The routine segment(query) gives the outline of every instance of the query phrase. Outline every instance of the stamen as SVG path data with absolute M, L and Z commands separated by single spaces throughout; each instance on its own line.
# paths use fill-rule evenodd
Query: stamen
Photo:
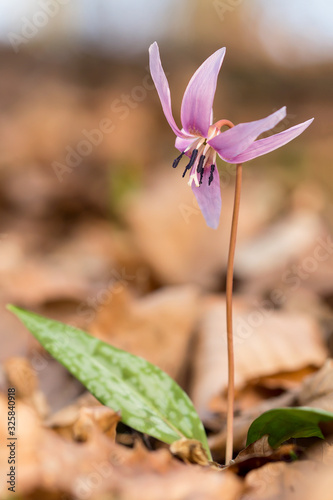
M 202 168 L 200 174 L 200 175 L 199 185 L 203 184 L 202 183 L 204 172 L 204 168 Z
M 203 166 L 205 158 L 205 155 L 201 155 L 201 156 L 198 163 L 197 172 L 200 173 L 200 177 L 199 184 L 200 186 L 202 183 L 202 182 L 204 171 L 204 166 Z
M 205 155 L 201 155 L 201 156 L 198 163 L 197 172 L 200 173 L 202 172 L 203 168 L 203 164 L 205 159 Z
M 190 160 L 185 169 L 182 175 L 182 177 L 185 177 L 186 172 L 192 167 L 196 159 L 198 153 L 198 149 L 194 149 L 191 156 Z
M 185 152 L 182 152 L 173 162 L 172 167 L 175 168 L 177 167 L 179 163 Z
M 208 186 L 209 185 L 212 183 L 213 179 L 213 175 L 215 168 L 215 164 L 212 164 L 211 167 L 210 174 L 208 182 Z

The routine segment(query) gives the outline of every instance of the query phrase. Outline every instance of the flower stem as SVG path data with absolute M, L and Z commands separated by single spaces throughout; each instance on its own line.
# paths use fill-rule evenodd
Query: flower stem
M 233 337 L 232 314 L 233 275 L 234 261 L 237 231 L 241 191 L 242 173 L 242 164 L 238 164 L 236 168 L 236 173 L 235 192 L 233 213 L 229 248 L 226 283 L 226 313 L 227 335 L 228 365 L 228 386 L 227 409 L 227 425 L 226 448 L 226 455 L 225 462 L 227 466 L 232 459 L 233 455 L 233 425 L 234 403 L 234 360 Z

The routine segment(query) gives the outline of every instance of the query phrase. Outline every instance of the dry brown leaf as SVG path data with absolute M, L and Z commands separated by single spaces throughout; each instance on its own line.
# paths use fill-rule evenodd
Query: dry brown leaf
M 93 491 L 103 490 L 103 477 L 113 475 L 111 457 L 117 457 L 118 450 L 117 445 L 101 433 L 95 434 L 94 439 L 83 443 L 75 443 L 64 440 L 52 431 L 39 429 L 39 438 L 36 443 L 28 442 L 23 442 L 23 446 L 27 446 L 31 456 L 35 456 L 37 460 L 37 467 L 31 471 L 31 489 L 45 489 L 52 492 L 57 491 L 66 492 L 77 496 L 82 487 L 88 485 L 88 490 Z M 26 484 L 22 479 L 22 483 L 18 481 L 18 491 L 26 490 Z M 19 471 L 24 471 L 27 467 L 26 463 L 18 462 Z M 94 482 L 93 476 L 98 477 L 98 483 Z
M 242 388 L 249 382 L 255 380 L 259 377 L 270 376 L 280 372 L 297 371 L 309 366 L 321 366 L 325 360 L 327 353 L 318 324 L 311 318 L 305 315 L 286 313 L 282 311 L 267 311 L 256 308 L 252 308 L 240 301 L 235 301 L 234 312 L 235 388 Z M 210 407 L 210 402 L 213 397 L 225 391 L 227 386 L 227 351 L 225 321 L 225 300 L 215 297 L 209 297 L 205 303 L 205 309 L 199 334 L 197 349 L 195 353 L 192 398 L 201 415 L 205 415 Z
M 44 424 L 51 429 L 56 430 L 59 434 L 68 439 L 73 439 L 73 427 L 78 419 L 82 408 L 93 408 L 99 405 L 102 406 L 94 396 L 88 392 L 84 393 L 84 394 L 77 398 L 75 402 L 63 408 L 49 416 L 44 422 Z
M 73 436 L 75 440 L 84 442 L 90 439 L 94 439 L 96 432 L 102 432 L 113 441 L 115 441 L 116 435 L 116 428 L 121 418 L 120 412 L 117 412 L 109 408 L 102 406 L 88 408 L 84 407 L 80 408 L 78 417 L 73 426 Z
M 240 415 L 234 418 L 234 450 L 242 450 L 245 446 L 248 429 L 252 422 L 263 413 L 271 409 L 289 406 L 296 406 L 296 391 L 290 391 L 277 397 L 266 400 L 244 412 Z M 214 455 L 215 460 L 224 460 L 226 441 L 226 434 L 225 421 L 223 421 L 224 426 L 222 430 L 218 433 L 209 437 L 209 446 Z
M 97 337 L 117 347 L 142 357 L 158 366 L 174 378 L 179 378 L 183 371 L 190 342 L 199 311 L 200 303 L 197 289 L 191 285 L 165 288 L 138 299 L 132 298 L 126 288 L 120 288 L 118 293 L 111 296 L 108 302 L 100 308 L 96 320 L 90 325 L 90 332 Z
M 248 446 L 240 452 L 234 460 L 235 463 L 256 455 L 257 456 L 267 456 L 271 455 L 275 450 L 269 445 L 268 440 L 268 435 L 264 435 L 258 440 Z
M 170 449 L 171 453 L 181 458 L 186 463 L 191 463 L 200 465 L 204 466 L 208 466 L 209 462 L 207 454 L 203 446 L 199 441 L 192 439 L 183 438 L 174 442 L 170 445 Z
M 15 388 L 16 397 L 22 400 L 36 410 L 39 415 L 43 418 L 49 413 L 49 408 L 45 396 L 39 389 L 39 384 L 36 372 L 32 367 L 30 363 L 26 358 L 20 357 L 11 357 L 6 360 L 3 365 L 4 371 L 7 379 L 8 385 Z
M 170 172 L 166 174 L 159 173 L 139 196 L 132 199 L 127 208 L 125 216 L 132 232 L 135 245 L 161 281 L 166 284 L 183 283 L 195 283 L 207 287 L 215 287 L 219 285 L 220 274 L 226 266 L 230 224 L 232 212 L 234 174 L 227 173 L 229 181 L 222 189 L 223 205 L 219 231 L 212 231 L 205 222 L 192 192 L 179 176 L 179 172 Z M 269 220 L 275 212 L 281 196 L 280 190 L 272 182 L 259 180 L 253 181 L 249 178 L 247 188 L 244 192 L 242 202 L 246 208 L 240 215 L 238 234 L 239 242 L 251 236 Z
M 61 274 L 64 276 L 70 276 L 76 280 L 79 278 L 87 283 L 92 282 L 102 284 L 104 280 L 110 285 L 123 277 L 122 268 L 117 267 L 118 261 L 115 255 L 115 248 L 119 243 L 120 234 L 109 222 L 97 219 L 98 220 L 84 220 L 76 225 L 71 232 L 71 237 L 61 240 L 53 252 L 48 255 L 47 262 L 55 267 L 61 267 Z
M 177 470 L 171 473 L 162 476 L 150 475 L 142 475 L 122 486 L 119 489 L 127 500 L 209 500 L 239 500 L 244 489 L 242 481 L 237 478 L 234 474 L 226 472 L 218 472 L 202 470 L 196 466 L 185 466 L 189 469 Z
M 298 395 L 298 402 L 300 406 L 308 406 L 323 409 L 327 411 L 333 412 L 333 359 L 329 359 L 319 371 L 305 380 Z
M 282 271 L 285 265 L 308 255 L 313 251 L 315 246 L 318 245 L 317 239 L 326 235 L 321 219 L 317 214 L 312 211 L 306 210 L 298 210 L 293 213 L 287 215 L 284 219 L 280 220 L 273 225 L 266 227 L 261 235 L 257 235 L 251 240 L 238 245 L 235 257 L 235 272 L 241 276 L 248 278 L 258 278 L 260 275 L 274 271 Z
M 190 498 L 213 500 L 218 500 L 222 498 L 228 500 L 238 500 L 243 488 L 243 482 L 233 474 L 229 472 L 195 465 L 185 465 L 172 457 L 168 450 L 162 448 L 156 452 L 150 452 L 138 442 L 132 453 L 128 453 L 122 464 L 127 469 L 125 478 L 133 480 L 125 482 L 120 480 L 120 489 L 127 500 L 186 500 Z
M 282 304 L 292 310 L 303 310 L 309 313 L 309 307 L 317 313 L 323 314 L 323 304 L 319 302 L 318 295 L 326 297 L 332 295 L 333 269 L 333 261 L 332 256 L 333 250 L 331 232 L 324 222 L 324 218 L 316 211 L 302 208 L 295 210 L 274 224 L 265 228 L 262 234 L 257 235 L 251 240 L 239 243 L 235 258 L 235 271 L 237 275 L 248 280 L 243 289 L 248 295 L 261 294 L 266 294 L 272 305 L 280 306 Z M 274 295 L 279 289 L 279 295 L 275 300 Z
M 22 398 L 29 398 L 34 394 L 38 387 L 38 380 L 35 372 L 32 368 L 29 362 L 26 358 L 20 357 L 11 357 L 6 360 L 3 365 L 5 372 L 9 385 L 15 387 L 17 397 Z
M 64 427 L 69 425 L 73 425 L 78 417 L 80 409 L 84 407 L 94 407 L 100 405 L 102 406 L 94 396 L 90 392 L 86 392 L 78 397 L 75 402 L 59 410 L 51 415 L 44 423 L 46 425 L 51 428 Z
M 282 500 L 303 499 L 303 493 L 311 486 L 318 471 L 318 466 L 315 462 L 307 461 L 301 461 L 288 464 L 284 462 L 269 463 L 260 468 L 254 470 L 248 473 L 245 480 L 245 485 L 247 490 L 242 500 Z M 312 498 L 321 498 L 316 495 Z
M 70 322 L 79 326 L 83 326 L 94 318 L 96 311 L 107 295 L 109 296 L 121 286 L 126 287 L 129 283 L 135 284 L 137 280 L 135 272 L 119 264 L 115 256 L 120 254 L 120 250 L 114 251 L 115 244 L 121 237 L 114 231 L 109 223 L 97 220 L 79 223 L 72 231 L 71 237 L 60 238 L 52 251 L 41 259 L 31 242 L 16 240 L 15 235 L 9 234 L 5 241 L 4 249 L 0 247 L 0 254 L 6 250 L 0 269 L 1 282 L 7 301 L 23 304 L 28 308 L 35 308 L 54 303 L 60 303 L 60 318 L 64 319 L 64 312 L 68 314 L 65 306 L 67 301 L 71 314 Z M 16 256 L 15 248 L 22 246 L 26 254 Z M 12 259 L 5 256 L 12 253 Z
M 255 381 L 255 385 L 263 387 L 270 389 L 283 389 L 287 390 L 299 387 L 302 381 L 308 376 L 318 371 L 312 366 L 307 366 L 298 370 L 290 372 L 278 373 L 268 376 L 259 378 Z
M 104 471 L 111 475 L 111 467 L 110 458 L 119 449 L 110 439 L 100 433 L 95 435 L 94 440 L 84 443 L 68 442 L 52 431 L 44 428 L 37 416 L 26 404 L 17 400 L 16 410 L 17 414 L 17 455 L 16 472 L 20 471 L 16 479 L 17 492 L 22 495 L 38 489 L 45 489 L 52 492 L 58 491 L 76 494 L 76 490 L 80 487 L 81 483 L 88 483 L 89 475 L 96 474 L 102 483 Z M 7 461 L 7 447 L 1 447 L 0 454 L 0 471 L 2 478 L 6 475 L 8 466 Z M 7 436 L 6 419 L 2 419 L 0 426 L 0 434 L 2 443 Z M 0 396 L 1 414 L 5 414 L 7 406 L 5 396 Z M 0 492 L 1 498 L 7 491 L 6 485 L 3 481 L 0 486 Z M 92 479 L 89 489 L 93 491 L 95 487 Z
M 162 447 L 156 451 L 151 451 L 147 449 L 139 439 L 135 439 L 133 445 L 133 449 L 129 450 L 125 447 L 121 463 L 127 467 L 132 467 L 137 469 L 137 471 L 144 472 L 150 471 L 163 474 L 166 473 L 172 469 L 177 469 L 182 464 L 174 459 L 167 446 L 166 447 Z
M 308 366 L 299 370 L 291 372 L 278 373 L 274 375 L 259 377 L 259 378 L 247 383 L 242 389 L 238 389 L 236 394 L 235 409 L 236 412 L 244 411 L 256 406 L 269 398 L 272 398 L 276 396 L 283 390 L 290 390 L 299 388 L 304 379 L 311 374 L 316 373 L 317 370 L 312 366 Z M 212 412 L 222 414 L 226 413 L 227 409 L 227 402 L 225 398 L 221 398 L 221 394 L 217 394 L 211 399 L 209 407 Z
M 262 388 L 253 384 L 248 384 L 242 390 L 237 390 L 235 404 L 235 411 L 238 412 L 244 411 L 250 408 L 254 407 L 258 405 L 270 395 L 273 397 L 277 395 L 270 391 L 264 390 L 263 392 Z M 210 409 L 213 414 L 212 417 L 215 421 L 217 416 L 221 422 L 221 415 L 224 415 L 227 411 L 227 400 L 221 397 L 221 394 L 216 394 L 211 400 L 209 406 Z M 221 426 L 219 423 L 218 430 Z
M 59 268 L 48 265 L 44 262 L 30 260 L 26 262 L 20 267 L 5 273 L 1 273 L 1 279 L 8 295 L 10 301 L 18 303 L 23 303 L 30 307 L 34 307 L 50 300 L 63 299 L 74 299 L 79 301 L 83 301 L 87 293 L 91 290 L 87 284 L 80 277 L 67 274 L 63 272 L 59 273 Z
M 328 411 L 333 411 L 332 404 L 332 396 L 333 390 L 332 383 L 333 377 L 332 373 L 333 365 L 333 360 L 327 360 L 322 368 L 316 373 L 305 379 L 300 387 L 289 391 L 276 398 L 272 398 L 248 409 L 234 419 L 234 443 L 236 449 L 242 449 L 245 445 L 246 437 L 248 429 L 253 420 L 266 411 L 274 408 L 290 406 L 307 406 L 324 409 Z M 210 437 L 209 441 L 210 447 L 217 459 L 223 459 L 226 440 L 226 431 L 224 428 L 221 432 Z M 323 429 L 327 435 L 327 429 Z M 312 458 L 310 451 L 310 458 Z
M 258 440 L 251 444 L 241 451 L 228 467 L 229 470 L 236 473 L 240 476 L 245 476 L 248 472 L 261 467 L 267 463 L 283 461 L 289 462 L 302 455 L 302 450 L 294 444 L 288 444 L 280 446 L 276 451 L 268 444 L 268 435 L 264 435 Z
M 22 402 L 17 402 L 17 413 L 19 422 L 25 422 L 17 428 L 19 451 L 17 455 L 17 464 L 16 493 L 22 497 L 29 494 L 34 498 L 37 491 L 43 492 L 44 498 L 50 498 L 54 495 L 61 493 L 78 498 L 98 499 L 102 495 L 117 496 L 131 500 L 185 500 L 195 495 L 206 499 L 219 500 L 222 496 L 228 500 L 237 500 L 243 488 L 241 481 L 231 474 L 202 469 L 197 466 L 185 465 L 173 458 L 165 448 L 152 453 L 138 444 L 133 450 L 118 445 L 101 433 L 95 433 L 94 438 L 83 443 L 72 442 L 65 440 L 53 431 L 44 428 L 34 412 Z M 8 468 L 6 447 L 0 447 L 0 474 L 4 478 Z M 0 421 L 0 438 L 2 442 L 6 439 L 7 429 L 5 418 Z M 0 395 L 0 406 L 1 414 L 5 414 L 7 404 L 5 396 Z M 3 481 L 0 485 L 1 498 L 7 493 L 7 486 Z
M 30 491 L 34 486 L 38 480 L 38 474 L 39 460 L 36 451 L 41 439 L 42 430 L 39 419 L 35 411 L 17 398 L 15 407 L 16 415 L 16 435 L 17 439 L 15 468 L 16 472 L 16 480 L 17 492 L 24 488 L 24 491 Z M 0 448 L 0 471 L 1 477 L 5 477 L 8 472 L 8 449 L 5 445 Z M 7 442 L 8 433 L 7 428 L 7 419 L 2 418 L 0 422 L 0 438 L 2 443 Z M 6 415 L 8 410 L 6 395 L 0 394 L 0 415 Z M 3 497 L 8 493 L 6 481 L 0 482 L 0 496 Z

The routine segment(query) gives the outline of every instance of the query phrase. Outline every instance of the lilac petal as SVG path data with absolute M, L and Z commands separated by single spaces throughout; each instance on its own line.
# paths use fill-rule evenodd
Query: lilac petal
M 240 154 L 229 160 L 227 160 L 231 163 L 242 163 L 248 161 L 265 154 L 270 152 L 286 144 L 298 136 L 313 122 L 313 118 L 302 123 L 292 127 L 284 131 L 274 135 L 254 142 L 247 150 Z
M 214 229 L 218 228 L 221 209 L 221 197 L 219 173 L 216 168 L 215 170 L 213 180 L 209 186 L 208 182 L 210 175 L 210 167 L 205 167 L 202 182 L 202 184 L 198 187 L 192 182 L 192 189 L 194 193 L 201 211 L 205 219 L 208 226 Z
M 174 133 L 178 136 L 184 138 L 188 137 L 188 134 L 181 132 L 178 127 L 174 119 L 172 114 L 171 101 L 170 91 L 167 79 L 163 69 L 161 63 L 158 45 L 155 41 L 149 48 L 149 56 L 150 72 L 158 93 L 162 106 L 163 111 L 168 122 Z
M 217 51 L 208 58 L 204 62 L 197 70 L 192 77 L 185 91 L 181 108 L 181 118 L 182 124 L 186 132 L 207 137 L 208 130 L 211 123 L 212 108 L 216 87 L 217 79 L 225 54 L 226 49 L 222 48 Z
M 189 140 L 188 138 L 184 139 L 179 137 L 177 137 L 175 143 L 175 147 L 181 152 L 185 151 L 188 147 L 190 147 L 193 142 L 198 138 L 196 137 L 191 137 Z M 189 152 L 185 153 L 187 156 L 191 156 L 191 154 L 192 153 Z
M 239 124 L 232 128 L 220 134 L 209 141 L 208 142 L 218 153 L 224 161 L 230 162 L 230 159 L 241 153 L 247 149 L 259 135 L 271 129 L 279 123 L 286 115 L 286 107 L 282 107 L 282 108 L 270 115 L 260 120 Z

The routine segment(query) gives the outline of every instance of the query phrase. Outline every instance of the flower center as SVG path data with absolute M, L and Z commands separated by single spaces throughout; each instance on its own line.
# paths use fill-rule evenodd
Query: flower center
M 176 168 L 184 154 L 190 158 L 190 159 L 182 175 L 184 178 L 188 170 L 190 170 L 190 174 L 188 184 L 192 186 L 193 181 L 198 188 L 205 181 L 210 186 L 213 181 L 216 167 L 216 151 L 207 143 L 212 139 L 221 133 L 220 129 L 224 126 L 231 128 L 235 125 L 228 120 L 220 120 L 210 126 L 207 135 L 207 139 L 197 135 L 197 136 L 193 138 L 193 142 L 175 159 L 172 166 Z

